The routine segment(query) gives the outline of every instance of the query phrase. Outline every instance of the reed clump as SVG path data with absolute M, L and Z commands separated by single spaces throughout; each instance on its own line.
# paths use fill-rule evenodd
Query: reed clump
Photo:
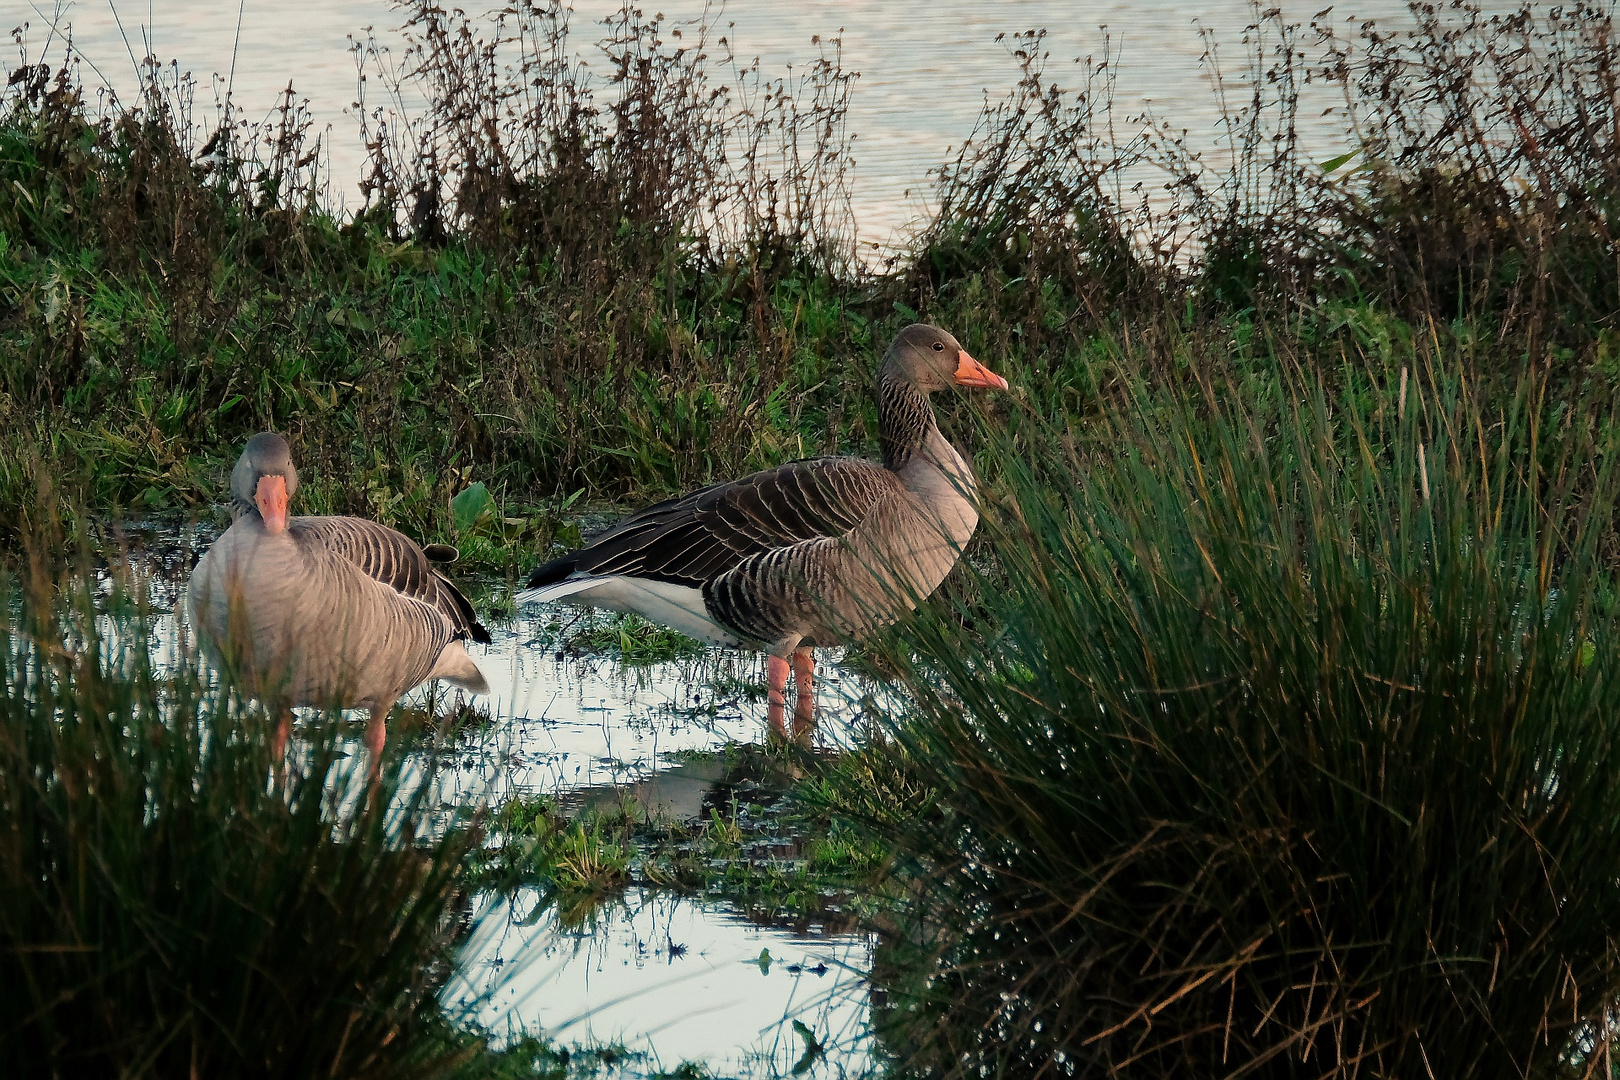
M 400 798 L 394 813 L 364 812 L 364 769 L 330 722 L 294 741 L 295 780 L 289 789 L 270 785 L 269 719 L 225 686 L 210 686 L 192 666 L 159 667 L 150 650 L 155 627 L 143 590 L 97 590 L 89 576 L 55 580 L 38 574 L 1 591 L 14 622 L 0 623 L 0 812 L 7 824 L 0 847 L 0 1051 L 14 1075 L 372 1077 L 445 1075 L 483 1053 L 477 1034 L 456 1028 L 437 1001 L 469 915 L 462 862 L 480 835 L 473 818 L 415 844 L 401 843 L 401 820 L 422 818 L 421 799 L 399 784 L 400 761 L 386 768 L 378 805 Z
M 902 769 L 895 802 L 925 806 L 923 815 L 864 815 L 893 850 L 912 905 L 877 969 L 890 1001 L 881 1026 L 905 1073 L 954 1076 L 1601 1075 L 1609 1058 L 1612 1008 L 1620 989 L 1620 739 L 1615 669 L 1620 622 L 1607 539 L 1617 485 L 1602 407 L 1556 418 L 1569 434 L 1554 445 L 1540 383 L 1527 379 L 1505 405 L 1481 405 L 1462 378 L 1437 367 L 1382 385 L 1347 372 L 1342 394 L 1302 375 L 1270 413 L 1229 392 L 1200 399 L 1145 389 L 1062 448 L 1056 441 L 1009 477 L 1014 501 L 995 523 L 993 572 L 953 610 L 922 615 L 895 645 L 917 705 L 888 723 Z M 862 785 L 850 807 L 885 803 Z

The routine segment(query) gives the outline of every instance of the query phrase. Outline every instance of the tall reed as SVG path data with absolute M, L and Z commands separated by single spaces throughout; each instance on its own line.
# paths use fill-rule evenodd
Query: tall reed
M 993 524 L 994 565 L 954 608 L 906 626 L 894 649 L 916 696 L 916 712 L 891 717 L 899 793 L 917 813 L 872 819 L 898 853 L 913 905 L 878 969 L 891 998 L 884 1028 L 907 1071 L 948 1076 L 1590 1076 L 1608 1068 L 1610 1022 L 1620 991 L 1620 625 L 1608 538 L 1617 480 L 1605 408 L 1553 413 L 1532 377 L 1505 404 L 1482 404 L 1452 371 L 1405 371 L 1387 383 L 1347 370 L 1342 394 L 1297 373 L 1270 409 L 1227 390 L 1203 397 L 1147 391 L 1044 450 L 1006 440 L 1014 505 Z
M 1620 46 L 1612 10 L 1600 5 L 1536 6 L 1491 15 L 1473 0 L 1410 4 L 1412 19 L 1361 23 L 1347 31 L 1327 8 L 1303 25 L 1257 3 L 1238 43 L 1207 33 L 1202 64 L 1215 84 L 1219 117 L 1214 145 L 1188 135 L 1186 117 L 1131 113 L 1114 99 L 1120 50 L 1110 42 L 1066 75 L 1054 73 L 1046 34 L 1035 30 L 1006 41 L 1022 73 L 1014 88 L 986 109 L 973 136 L 941 170 L 938 211 L 903 274 L 919 307 L 970 293 L 984 302 L 998 339 L 1055 346 L 1098 333 L 1157 336 L 1192 315 L 1221 321 L 1249 313 L 1280 322 L 1306 358 L 1332 375 L 1338 350 L 1312 348 L 1336 307 L 1369 305 L 1446 333 L 1457 319 L 1470 337 L 1512 341 L 1513 348 L 1481 350 L 1474 363 L 1513 382 L 1524 355 L 1558 360 L 1560 380 L 1578 381 L 1598 338 L 1610 343 L 1620 314 L 1620 270 L 1613 224 L 1620 183 Z

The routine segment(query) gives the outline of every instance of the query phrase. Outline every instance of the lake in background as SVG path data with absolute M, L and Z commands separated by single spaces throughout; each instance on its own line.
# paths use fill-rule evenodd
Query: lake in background
M 1217 147 L 1217 113 L 1198 27 L 1214 30 L 1229 80 L 1244 73 L 1242 34 L 1255 10 L 1243 0 L 1145 0 L 1135 3 L 1088 0 L 933 0 L 922 2 L 734 0 L 722 8 L 709 4 L 739 58 L 759 57 L 767 75 L 818 57 L 812 37 L 842 36 L 844 67 L 859 72 L 849 114 L 854 147 L 853 205 L 861 242 L 885 247 L 905 238 L 907 228 L 929 212 L 930 175 L 971 132 L 987 98 L 998 99 L 1015 84 L 1019 67 L 997 35 L 1044 27 L 1052 59 L 1047 69 L 1059 77 L 1074 58 L 1103 54 L 1105 24 L 1118 57 L 1116 115 L 1124 118 L 1149 108 L 1159 119 L 1188 130 L 1193 146 Z M 199 80 L 198 118 L 207 120 L 216 92 L 231 84 L 236 105 L 250 120 L 266 116 L 289 81 L 308 102 L 319 127 L 328 129 L 333 199 L 354 208 L 362 156 L 353 109 L 357 78 L 350 37 L 364 38 L 367 27 L 402 51 L 397 29 L 404 17 L 384 0 L 245 0 L 83 0 L 53 4 L 48 0 L 0 0 L 0 20 L 6 29 L 28 23 L 24 38 L 31 61 L 61 59 L 61 38 L 50 34 L 50 25 L 70 26 L 87 82 L 105 81 L 127 97 L 136 88 L 135 62 L 148 48 L 160 61 L 175 61 Z M 1350 148 L 1336 123 L 1319 115 L 1338 100 L 1327 87 L 1301 111 L 1307 146 L 1325 158 Z M 1368 17 L 1396 27 L 1412 20 L 1402 0 L 1363 0 L 1333 8 L 1333 18 L 1344 31 Z M 571 40 L 589 58 L 602 18 L 619 6 L 614 0 L 575 0 Z M 680 23 L 703 15 L 703 0 L 671 0 L 642 6 Z M 1320 4 L 1283 4 L 1289 19 L 1308 22 Z

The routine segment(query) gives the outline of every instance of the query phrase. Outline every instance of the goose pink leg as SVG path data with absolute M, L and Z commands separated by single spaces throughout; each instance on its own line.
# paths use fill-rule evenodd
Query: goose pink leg
M 386 741 L 386 717 L 392 706 L 391 702 L 385 706 L 373 705 L 368 709 L 369 715 L 364 737 L 369 754 L 369 767 L 368 778 L 374 788 L 379 781 L 381 761 Z
M 286 770 L 285 755 L 293 719 L 292 709 L 283 708 L 279 710 L 276 727 L 272 737 L 272 767 L 278 787 L 286 783 Z
M 785 737 L 787 733 L 785 725 L 785 691 L 790 668 L 788 659 L 772 654 L 767 656 L 767 720 L 770 732 L 776 735 Z
M 814 677 L 815 661 L 811 648 L 803 647 L 795 650 L 791 657 L 796 691 L 793 735 L 795 739 L 806 742 L 814 728 Z

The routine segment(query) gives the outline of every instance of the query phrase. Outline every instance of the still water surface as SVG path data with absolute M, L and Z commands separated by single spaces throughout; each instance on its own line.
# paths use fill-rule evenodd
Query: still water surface
M 733 0 L 722 7 L 695 0 L 643 4 L 677 22 L 700 18 L 706 7 L 714 8 L 739 58 L 760 57 L 766 73 L 782 73 L 819 55 L 813 37 L 841 36 L 844 67 L 859 72 L 848 119 L 854 142 L 853 206 L 862 242 L 887 246 L 897 241 L 929 209 L 929 174 L 968 136 L 987 98 L 999 99 L 1017 79 L 1017 66 L 996 35 L 1044 27 L 1055 73 L 1076 57 L 1102 56 L 1106 24 L 1116 53 L 1117 113 L 1124 118 L 1147 109 L 1188 134 L 1193 146 L 1216 148 L 1218 117 L 1198 29 L 1207 26 L 1221 43 L 1222 65 L 1229 79 L 1243 71 L 1241 36 L 1254 11 L 1246 0 L 940 0 L 896 2 L 885 0 Z M 127 95 L 135 87 L 134 59 L 149 52 L 194 74 L 200 82 L 199 121 L 214 102 L 208 87 L 232 87 L 235 101 L 249 119 L 265 116 L 289 81 L 309 101 L 319 126 L 328 128 L 334 196 L 354 206 L 361 160 L 356 121 L 350 114 L 357 84 L 350 43 L 369 27 L 398 50 L 401 15 L 385 0 L 241 0 L 60 0 L 0 0 L 3 28 L 30 23 L 25 39 L 33 59 L 60 57 L 62 39 L 49 34 L 52 20 L 72 27 L 75 46 L 95 74 Z M 1326 158 L 1349 148 L 1336 122 L 1317 115 L 1336 100 L 1321 87 L 1301 111 L 1307 147 Z M 1345 28 L 1371 17 L 1393 27 L 1411 23 L 1404 0 L 1358 0 L 1333 7 L 1331 18 Z M 588 57 L 601 19 L 619 6 L 616 0 L 573 0 L 572 40 Z M 1288 18 L 1308 22 L 1323 4 L 1282 3 Z M 1506 8 L 1510 2 L 1488 0 L 1487 8 Z
M 520 1020 L 566 1044 L 618 1045 L 649 1055 L 656 1068 L 672 1069 L 682 1062 L 703 1062 L 714 1075 L 786 1075 L 803 1055 L 807 1044 L 792 1023 L 797 1020 L 824 1049 L 817 1075 L 859 1075 L 869 1066 L 868 995 L 863 975 L 870 968 L 872 943 L 864 935 L 803 932 L 754 924 L 723 905 L 635 888 L 582 927 L 560 924 L 554 908 L 531 918 L 539 899 L 527 893 L 490 902 L 481 915 L 457 982 L 448 991 L 453 1002 L 462 992 L 483 1002 L 479 1019 L 497 1035 Z

